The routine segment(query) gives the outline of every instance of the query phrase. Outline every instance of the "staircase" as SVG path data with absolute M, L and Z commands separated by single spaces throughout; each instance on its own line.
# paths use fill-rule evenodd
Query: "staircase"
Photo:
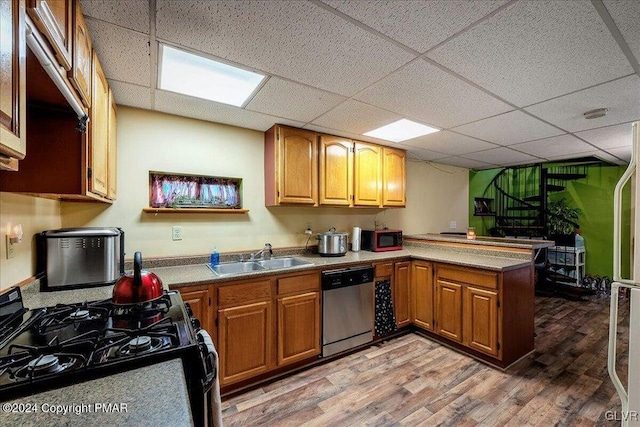
M 498 235 L 520 237 L 542 237 L 547 236 L 546 224 L 548 215 L 552 215 L 547 210 L 548 197 L 550 193 L 564 190 L 568 181 L 579 179 L 586 177 L 586 165 L 568 165 L 545 167 L 541 164 L 518 166 L 506 168 L 496 175 L 483 194 L 483 198 L 490 198 L 494 200 L 495 223 L 491 233 Z

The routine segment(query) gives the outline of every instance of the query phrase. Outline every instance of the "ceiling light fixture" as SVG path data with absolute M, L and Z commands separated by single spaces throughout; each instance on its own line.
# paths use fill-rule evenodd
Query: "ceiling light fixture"
M 226 64 L 165 45 L 160 45 L 160 54 L 161 58 L 159 74 L 159 88 L 166 90 L 235 106 L 242 106 L 261 83 L 266 76 Z
M 607 113 L 609 109 L 607 108 L 600 108 L 588 111 L 583 114 L 585 119 L 593 119 L 602 117 L 606 116 Z
M 373 130 L 365 133 L 363 135 L 394 142 L 400 142 L 428 134 L 440 131 L 440 129 L 433 128 L 422 124 L 405 119 L 402 119 L 397 121 Z

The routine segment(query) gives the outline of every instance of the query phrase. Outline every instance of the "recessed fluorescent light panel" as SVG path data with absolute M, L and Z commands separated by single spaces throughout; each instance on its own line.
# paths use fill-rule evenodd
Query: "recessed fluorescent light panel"
M 394 142 L 400 142 L 439 131 L 439 129 L 434 128 L 415 122 L 406 119 L 402 119 L 363 134 L 364 135 Z
M 171 47 L 161 44 L 161 63 L 159 88 L 165 90 L 236 106 L 241 106 L 262 82 L 265 76 Z

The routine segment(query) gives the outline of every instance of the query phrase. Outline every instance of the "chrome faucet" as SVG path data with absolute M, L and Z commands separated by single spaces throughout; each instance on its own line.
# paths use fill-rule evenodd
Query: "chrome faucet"
M 264 259 L 264 252 L 268 250 L 269 256 L 270 259 L 273 255 L 272 246 L 270 243 L 265 243 L 265 244 L 264 248 L 263 248 L 257 252 L 253 253 L 250 254 L 250 256 L 249 260 L 252 261 L 256 259 L 256 257 L 260 256 L 262 260 L 263 257 Z

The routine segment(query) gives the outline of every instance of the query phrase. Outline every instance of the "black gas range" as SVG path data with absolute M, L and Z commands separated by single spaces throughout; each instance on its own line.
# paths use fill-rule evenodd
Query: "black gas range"
M 193 316 L 189 306 L 183 302 L 178 292 L 166 290 L 163 296 L 153 301 L 121 307 L 108 300 L 65 304 L 30 310 L 24 307 L 20 290 L 17 286 L 0 296 L 0 401 L 9 400 L 43 391 L 177 358 L 182 359 L 194 421 L 198 425 L 205 425 L 211 416 L 209 407 L 211 387 L 216 385 L 217 360 L 212 341 Z

